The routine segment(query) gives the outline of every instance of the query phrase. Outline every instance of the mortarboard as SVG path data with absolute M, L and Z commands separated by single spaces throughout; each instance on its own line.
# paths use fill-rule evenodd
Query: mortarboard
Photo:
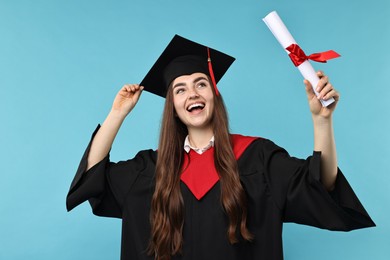
M 216 50 L 189 40 L 178 35 L 175 35 L 163 52 L 152 67 L 140 84 L 145 90 L 165 98 L 170 83 L 179 76 L 185 75 L 189 75 L 196 72 L 201 72 L 211 77 L 212 81 L 217 93 L 216 83 L 220 80 L 232 63 L 234 62 L 235 58 Z

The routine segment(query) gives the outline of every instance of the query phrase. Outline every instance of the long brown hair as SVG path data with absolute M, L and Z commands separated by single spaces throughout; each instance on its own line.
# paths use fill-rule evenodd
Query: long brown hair
M 172 86 L 169 86 L 163 114 L 156 167 L 156 184 L 154 193 L 152 198 L 150 219 L 151 223 L 151 238 L 149 246 L 149 253 L 155 256 L 156 259 L 161 260 L 169 259 L 174 255 L 181 253 L 183 240 L 182 233 L 184 222 L 184 203 L 180 188 L 180 177 L 184 156 L 183 144 L 188 132 L 186 127 L 175 114 L 173 102 L 173 97 Z M 247 213 L 246 195 L 240 182 L 237 163 L 232 148 L 226 109 L 221 95 L 216 95 L 213 87 L 214 96 L 214 109 L 211 123 L 213 127 L 215 140 L 214 149 L 215 166 L 220 178 L 221 196 L 221 203 L 229 220 L 229 225 L 227 231 L 228 240 L 232 244 L 237 243 L 237 229 L 244 240 L 252 240 L 252 235 L 246 227 Z

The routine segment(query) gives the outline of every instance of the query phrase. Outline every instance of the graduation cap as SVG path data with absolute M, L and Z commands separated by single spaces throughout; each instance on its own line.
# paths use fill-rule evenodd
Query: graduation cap
M 183 75 L 190 75 L 197 72 L 204 73 L 210 77 L 218 96 L 218 91 L 216 84 L 222 77 L 234 61 L 235 58 L 216 50 L 189 40 L 178 35 L 175 35 L 166 48 L 147 74 L 140 84 L 145 90 L 165 98 L 167 93 L 168 88 L 171 82 L 176 78 Z

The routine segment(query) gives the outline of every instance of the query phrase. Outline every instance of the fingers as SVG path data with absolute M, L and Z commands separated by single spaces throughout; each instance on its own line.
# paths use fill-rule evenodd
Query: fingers
M 325 90 L 321 91 L 321 93 L 319 97 L 320 99 L 327 100 L 333 97 L 336 101 L 339 99 L 339 94 L 335 89 L 334 90 L 332 86 L 330 86 L 331 88 L 328 92 L 324 93 L 322 93 L 326 91 Z M 326 89 L 328 89 L 327 87 Z
M 129 93 L 133 93 L 133 94 L 141 90 L 141 91 L 143 90 L 143 86 L 141 86 L 137 84 L 126 84 L 122 87 L 122 91 L 123 90 Z
M 319 76 L 320 80 L 317 85 L 316 90 L 319 94 L 317 97 L 319 99 L 327 100 L 333 97 L 333 99 L 334 97 L 337 101 L 339 97 L 339 93 L 335 90 L 333 86 L 329 81 L 329 77 L 325 75 L 322 71 L 318 71 L 317 74 Z
M 125 84 L 121 89 L 119 93 L 121 94 L 121 96 L 128 98 L 134 98 L 138 99 L 144 87 L 137 84 Z
M 306 93 L 309 100 L 313 99 L 316 96 L 314 92 L 311 84 L 310 81 L 309 81 L 305 79 L 304 81 Z

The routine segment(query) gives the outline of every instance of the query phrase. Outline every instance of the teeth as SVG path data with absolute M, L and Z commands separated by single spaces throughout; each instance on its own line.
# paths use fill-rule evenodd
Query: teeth
M 196 107 L 201 107 L 202 109 L 205 105 L 201 103 L 195 103 L 191 105 L 186 109 L 189 110 L 190 110 Z

